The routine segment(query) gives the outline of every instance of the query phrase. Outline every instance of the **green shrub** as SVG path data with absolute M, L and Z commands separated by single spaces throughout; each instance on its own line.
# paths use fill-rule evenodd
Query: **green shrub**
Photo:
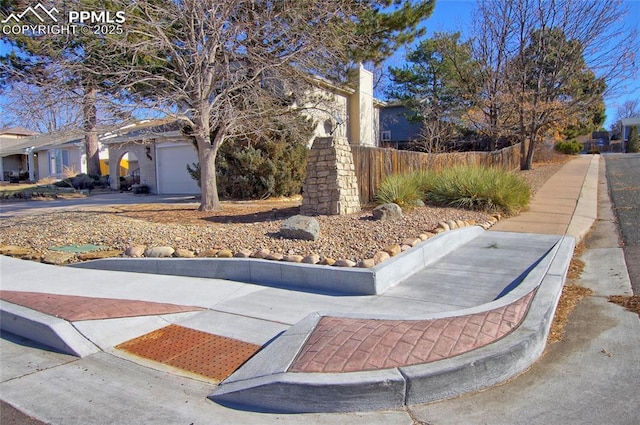
M 312 134 L 315 127 L 313 120 L 301 116 L 288 121 L 280 122 L 274 119 L 266 125 L 270 130 L 256 137 L 243 136 L 228 140 L 220 146 L 216 159 L 216 177 L 219 196 L 224 199 L 257 199 L 272 196 L 289 196 L 301 193 L 302 186 L 306 175 L 306 167 L 308 150 L 306 145 Z M 189 175 L 200 184 L 200 168 L 198 162 L 186 166 Z M 187 133 L 190 129 L 184 128 Z
M 581 152 L 584 148 L 583 144 L 580 143 L 574 140 L 575 141 L 560 141 L 555 143 L 554 148 L 557 151 L 564 154 L 575 155 Z
M 445 170 L 437 175 L 433 186 L 427 194 L 428 202 L 439 205 L 486 211 L 498 211 L 508 214 L 516 213 L 528 205 L 531 194 L 528 184 L 521 178 L 514 174 L 495 169 L 483 167 L 456 166 Z
M 419 189 L 419 179 L 413 174 L 405 175 L 396 174 L 385 177 L 376 191 L 376 200 L 377 204 L 394 203 L 404 209 L 414 207 L 417 201 L 423 198 L 424 193 Z
M 638 128 L 637 126 L 632 126 L 630 131 L 629 136 L 627 143 L 627 152 L 630 153 L 636 153 L 639 151 Z

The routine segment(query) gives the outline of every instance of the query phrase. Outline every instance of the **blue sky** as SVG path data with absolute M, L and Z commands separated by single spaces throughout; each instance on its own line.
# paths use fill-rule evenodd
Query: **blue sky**
M 475 0 L 436 0 L 434 12 L 430 18 L 426 21 L 425 26 L 427 30 L 427 37 L 436 32 L 451 32 L 460 31 L 464 38 L 468 29 L 471 28 L 472 20 L 472 15 L 475 4 Z M 617 108 L 627 100 L 640 98 L 640 75 L 637 75 L 635 80 L 626 81 L 624 92 L 618 96 L 605 99 L 607 120 L 605 123 L 605 128 L 609 129 L 612 122 L 616 114 Z M 638 29 L 640 24 L 640 0 L 623 0 L 630 13 L 626 17 L 627 25 L 633 25 Z M 403 60 L 404 52 L 398 52 L 394 57 L 390 64 L 394 66 L 399 66 Z M 7 52 L 7 46 L 0 42 L 0 54 Z M 636 53 L 640 56 L 640 52 Z
M 465 38 L 467 30 L 471 28 L 473 12 L 476 0 L 436 0 L 434 12 L 425 24 L 427 31 L 427 37 L 437 32 L 461 32 L 463 38 Z M 617 112 L 617 108 L 627 100 L 640 98 L 640 72 L 634 80 L 629 80 L 623 83 L 623 93 L 619 95 L 605 99 L 607 118 L 604 127 L 609 130 Z M 638 28 L 640 33 L 640 0 L 623 0 L 630 13 L 625 17 L 625 24 Z M 394 58 L 393 65 L 398 66 L 402 61 L 402 54 L 398 53 Z M 640 61 L 640 57 L 635 60 Z M 636 53 L 640 56 L 640 52 Z

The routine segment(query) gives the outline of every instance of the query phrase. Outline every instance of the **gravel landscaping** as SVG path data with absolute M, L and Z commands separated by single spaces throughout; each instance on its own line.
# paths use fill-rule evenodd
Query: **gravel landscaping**
M 222 212 L 200 212 L 196 203 L 114 205 L 107 207 L 77 208 L 50 212 L 34 211 L 33 215 L 5 218 L 0 225 L 0 252 L 11 254 L 10 246 L 17 255 L 38 261 L 51 252 L 49 248 L 67 245 L 93 244 L 102 246 L 104 250 L 124 251 L 132 246 L 168 246 L 180 251 L 181 255 L 216 255 L 221 250 L 251 253 L 261 249 L 287 256 L 316 254 L 321 258 L 343 259 L 355 262 L 372 258 L 378 252 L 394 244 L 402 245 L 408 238 L 416 238 L 434 231 L 442 221 L 464 221 L 470 224 L 481 224 L 492 220 L 491 213 L 427 206 L 405 211 L 402 218 L 393 222 L 372 220 L 372 207 L 365 208 L 361 213 L 342 216 L 316 216 L 320 224 L 320 238 L 316 241 L 291 240 L 282 238 L 278 233 L 283 220 L 299 212 L 300 199 L 275 200 L 239 202 L 225 202 Z M 558 160 L 536 165 L 534 170 L 520 173 L 531 185 L 533 193 L 564 163 Z M 70 262 L 92 257 L 70 255 Z

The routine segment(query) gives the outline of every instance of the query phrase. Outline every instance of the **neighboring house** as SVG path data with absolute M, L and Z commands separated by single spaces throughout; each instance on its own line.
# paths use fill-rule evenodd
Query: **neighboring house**
M 409 108 L 399 103 L 392 103 L 382 107 L 379 112 L 380 130 L 380 145 L 384 147 L 393 147 L 399 149 L 407 149 L 413 141 L 420 139 L 420 134 L 422 127 L 420 123 L 416 122 L 412 122 L 408 119 L 413 113 Z
M 637 127 L 640 134 L 640 117 L 633 117 L 631 118 L 626 118 L 621 120 L 622 138 L 625 143 L 628 141 L 629 135 L 632 127 Z
M 66 173 L 87 173 L 87 164 L 84 143 L 84 135 L 82 131 L 76 130 L 52 134 L 39 134 L 32 132 L 23 132 L 22 137 L 16 137 L 16 129 L 8 129 L 0 132 L 0 152 L 3 180 L 13 181 L 17 180 L 9 176 L 20 174 L 19 180 L 37 181 L 49 177 L 60 179 L 64 177 Z M 108 160 L 107 153 L 101 145 L 100 157 L 104 160 Z
M 28 159 L 25 151 L 24 140 L 38 133 L 21 127 L 14 127 L 0 130 L 0 181 L 15 181 L 29 176 L 29 168 Z

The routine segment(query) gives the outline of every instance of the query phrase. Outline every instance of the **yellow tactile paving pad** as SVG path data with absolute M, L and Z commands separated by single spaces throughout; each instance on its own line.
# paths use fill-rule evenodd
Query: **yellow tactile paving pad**
M 258 351 L 261 347 L 253 344 L 176 325 L 170 325 L 118 345 L 117 348 L 135 355 L 220 381 L 225 379 Z

